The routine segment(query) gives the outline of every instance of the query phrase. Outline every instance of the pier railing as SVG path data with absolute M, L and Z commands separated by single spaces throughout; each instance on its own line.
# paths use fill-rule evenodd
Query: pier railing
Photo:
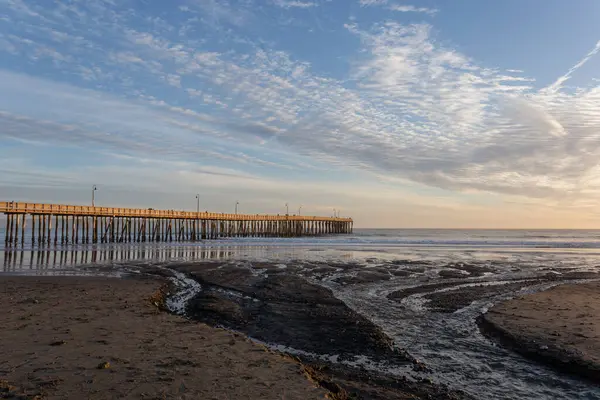
M 351 233 L 353 228 L 353 220 L 349 218 L 292 215 L 238 214 L 128 208 L 84 206 L 17 202 L 0 202 L 0 212 L 7 215 L 5 239 L 6 244 L 26 243 L 27 216 L 30 216 L 31 242 L 43 244 L 74 243 L 169 241 L 191 241 L 231 237 L 283 237 L 314 236 L 328 234 L 344 234 Z
M 200 212 L 128 208 L 86 206 L 16 202 L 0 202 L 0 213 L 39 214 L 93 216 L 130 217 L 137 218 L 173 218 L 248 221 L 268 220 L 321 221 L 353 222 L 351 218 L 341 218 L 314 216 L 285 215 L 252 214 L 244 214 Z

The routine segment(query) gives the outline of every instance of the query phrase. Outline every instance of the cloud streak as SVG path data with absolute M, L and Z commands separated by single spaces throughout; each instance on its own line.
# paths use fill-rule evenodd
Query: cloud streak
M 417 7 L 410 5 L 399 5 L 395 4 L 389 6 L 389 9 L 393 11 L 399 12 L 420 13 L 424 13 L 430 15 L 434 15 L 439 12 L 439 10 L 430 8 L 422 7 Z
M 287 9 L 294 8 L 298 8 L 303 9 L 315 7 L 318 5 L 314 2 L 305 1 L 291 0 L 272 0 L 273 4 L 279 7 Z
M 600 51 L 600 41 L 598 41 L 595 46 L 591 51 L 587 53 L 585 57 L 581 59 L 581 60 L 568 70 L 568 72 L 560 77 L 552 84 L 546 88 L 546 91 L 550 93 L 556 93 L 568 79 L 570 79 L 573 73 L 575 72 L 590 60 L 594 56 Z

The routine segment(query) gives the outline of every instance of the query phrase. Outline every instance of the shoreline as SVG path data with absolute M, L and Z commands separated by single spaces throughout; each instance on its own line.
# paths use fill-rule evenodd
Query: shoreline
M 477 318 L 477 324 L 483 335 L 505 347 L 530 359 L 548 366 L 560 372 L 588 380 L 596 384 L 600 383 L 600 319 L 600 282 L 594 282 L 562 284 L 543 291 L 515 298 L 496 305 Z
M 83 277 L 0 276 L 0 299 L 10 311 L 0 318 L 6 328 L 0 332 L 0 352 L 7 355 L 7 363 L 0 370 L 0 393 L 29 398 L 38 395 L 45 399 L 61 398 L 80 398 L 82 393 L 91 399 L 126 398 L 150 398 L 175 396 L 182 399 L 221 398 L 292 399 L 330 398 L 336 400 L 359 399 L 470 399 L 469 395 L 434 384 L 430 379 L 410 380 L 405 377 L 387 376 L 362 369 L 289 355 L 271 350 L 249 339 L 244 332 L 235 332 L 171 314 L 165 308 L 165 298 L 174 287 L 166 278 L 170 271 L 152 269 L 145 275 L 119 278 Z M 202 374 L 212 378 L 199 381 L 190 378 Z M 376 341 L 388 340 L 375 331 Z M 416 369 L 426 367 L 418 363 L 411 366 Z
M 264 399 L 323 399 L 327 391 L 306 379 L 304 369 L 300 364 L 253 343 L 243 336 L 163 312 L 159 307 L 166 291 L 166 280 L 158 277 L 129 278 L 4 276 L 0 276 L 0 299 L 6 310 L 0 318 L 3 328 L 0 332 L 0 353 L 4 356 L 0 371 L 0 395 L 18 398 L 59 399 L 165 398 L 198 399 L 256 398 Z

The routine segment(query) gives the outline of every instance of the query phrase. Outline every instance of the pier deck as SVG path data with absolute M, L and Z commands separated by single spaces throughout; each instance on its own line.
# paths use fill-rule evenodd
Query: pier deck
M 15 202 L 0 202 L 0 213 L 7 214 L 5 240 L 6 245 L 24 244 L 27 238 L 31 237 L 31 243 L 48 244 L 166 241 L 192 241 L 232 237 L 294 237 L 352 233 L 353 222 L 351 218 L 287 215 L 237 214 L 127 208 L 103 207 Z

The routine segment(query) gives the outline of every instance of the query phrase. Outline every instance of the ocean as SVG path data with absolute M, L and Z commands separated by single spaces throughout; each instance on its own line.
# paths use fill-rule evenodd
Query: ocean
M 572 399 L 577 398 L 600 399 L 600 388 L 589 383 L 555 372 L 496 345 L 479 332 L 475 319 L 493 305 L 505 299 L 544 289 L 563 282 L 581 282 L 596 279 L 600 268 L 600 230 L 530 230 L 364 229 L 349 235 L 284 239 L 262 238 L 239 238 L 190 243 L 142 243 L 48 246 L 26 243 L 17 247 L 4 247 L 4 232 L 0 229 L 0 263 L 3 273 L 47 275 L 97 274 L 117 276 L 128 273 L 138 273 L 148 266 L 167 268 L 171 265 L 220 262 L 247 268 L 257 275 L 270 273 L 260 265 L 274 263 L 279 270 L 300 275 L 309 281 L 332 290 L 336 297 L 377 325 L 401 347 L 428 365 L 432 371 L 427 377 L 454 388 L 464 390 L 480 399 Z M 389 373 L 406 374 L 385 365 L 357 359 L 364 367 L 384 370 Z M 469 301 L 447 304 L 445 295 L 460 291 Z M 301 354 L 303 349 L 285 348 L 288 352 Z M 335 359 L 335 353 L 318 355 Z M 278 343 L 268 343 L 275 348 L 282 348 Z M 485 286 L 485 290 L 468 290 Z M 328 264 L 334 267 L 327 269 L 321 267 Z

